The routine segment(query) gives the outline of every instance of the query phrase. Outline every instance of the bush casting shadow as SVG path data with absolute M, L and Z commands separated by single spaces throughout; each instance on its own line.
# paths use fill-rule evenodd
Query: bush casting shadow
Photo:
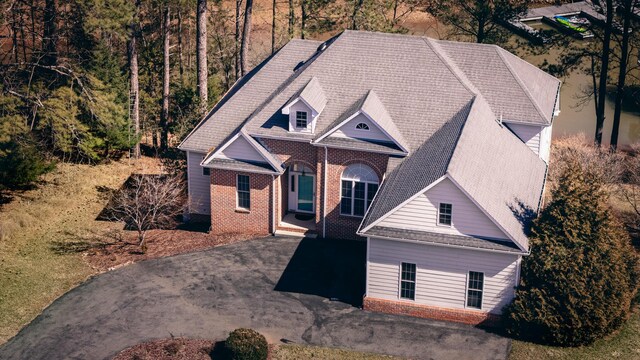
M 314 239 L 304 238 L 299 244 L 288 264 L 275 287 L 275 291 L 315 295 L 343 302 L 358 307 L 362 305 L 362 300 L 365 290 L 365 279 L 366 243 L 362 241 L 323 239 Z

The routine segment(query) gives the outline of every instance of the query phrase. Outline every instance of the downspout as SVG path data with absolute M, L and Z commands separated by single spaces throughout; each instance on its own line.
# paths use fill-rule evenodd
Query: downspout
M 328 150 L 327 146 L 324 146 L 325 154 L 324 158 L 323 171 L 323 224 L 322 237 L 326 239 L 326 211 L 327 191 L 327 166 L 328 162 L 327 158 L 328 154 Z
M 275 189 L 276 185 L 275 184 L 275 175 L 272 174 L 272 189 L 271 193 L 272 201 L 271 200 L 272 212 L 271 222 L 272 230 L 272 235 L 275 236 L 276 234 L 275 218 L 276 216 L 276 209 L 275 202 L 276 204 L 275 197 L 276 197 L 275 193 Z

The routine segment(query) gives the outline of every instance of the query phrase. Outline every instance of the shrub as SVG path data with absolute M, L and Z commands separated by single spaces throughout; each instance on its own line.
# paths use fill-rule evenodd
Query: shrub
M 53 170 L 54 164 L 46 160 L 39 148 L 29 136 L 16 137 L 7 143 L 0 143 L 0 189 L 4 188 L 14 188 L 27 186 L 36 181 L 43 174 Z
M 232 360 L 266 360 L 268 355 L 268 344 L 265 337 L 261 334 L 251 329 L 241 328 L 232 331 L 224 344 L 228 350 L 229 355 Z
M 507 330 L 510 334 L 527 340 L 557 345 L 572 346 L 587 344 L 610 333 L 619 327 L 627 317 L 637 288 L 638 274 L 637 256 L 622 225 L 615 220 L 606 204 L 608 195 L 606 191 L 605 180 L 598 174 L 588 171 L 580 161 L 569 159 L 558 179 L 552 194 L 552 200 L 533 224 L 530 240 L 531 255 L 523 260 L 521 284 L 512 303 L 504 311 Z

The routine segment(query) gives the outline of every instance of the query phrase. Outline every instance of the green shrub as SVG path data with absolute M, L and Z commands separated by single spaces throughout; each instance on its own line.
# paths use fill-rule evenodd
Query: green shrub
M 562 172 L 552 193 L 552 199 L 533 223 L 530 239 L 531 255 L 523 259 L 521 281 L 514 300 L 504 311 L 507 331 L 512 335 L 531 341 L 557 345 L 570 346 L 589 344 L 619 328 L 628 316 L 638 281 L 638 258 L 623 227 L 613 216 L 607 206 L 607 193 L 601 176 L 591 172 L 578 161 L 570 160 Z
M 268 355 L 268 344 L 265 337 L 261 334 L 251 329 L 239 328 L 231 332 L 225 343 L 230 359 L 235 360 L 266 360 Z
M 14 188 L 26 186 L 38 180 L 39 176 L 50 171 L 54 168 L 54 164 L 46 159 L 42 152 L 29 136 L 16 136 L 11 141 L 4 143 L 0 143 L 0 189 L 5 188 Z

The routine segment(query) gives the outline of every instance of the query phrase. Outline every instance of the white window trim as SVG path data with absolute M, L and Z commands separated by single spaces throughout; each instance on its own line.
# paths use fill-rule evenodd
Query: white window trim
M 378 185 L 378 191 L 380 185 L 379 183 L 368 181 L 358 181 L 351 179 L 343 179 L 341 176 L 340 181 L 340 188 L 339 192 L 340 198 L 340 215 L 342 216 L 359 218 L 363 218 L 366 214 L 368 210 L 367 204 L 368 200 L 368 188 L 369 184 Z M 353 215 L 355 199 L 355 182 L 364 183 L 365 185 L 365 199 L 364 197 L 365 210 L 364 215 Z M 342 201 L 342 181 L 351 181 L 351 214 L 343 213 L 341 205 Z
M 485 272 L 473 270 L 467 270 L 465 280 L 465 287 L 464 304 L 464 308 L 470 310 L 481 311 L 484 309 L 485 301 L 485 292 L 486 276 Z M 481 302 L 481 307 L 479 308 L 473 307 L 469 307 L 467 302 L 468 298 L 469 284 L 469 278 L 470 272 L 482 273 L 483 278 Z
M 436 217 L 436 225 L 440 227 L 451 228 L 453 228 L 454 223 L 453 212 L 453 203 L 442 202 L 438 202 L 437 212 Z M 444 224 L 440 223 L 440 210 L 441 204 L 446 204 L 451 205 L 451 224 Z
M 249 175 L 243 174 L 236 174 L 236 187 L 235 191 L 236 201 L 235 208 L 237 211 L 246 212 L 250 212 L 251 202 L 251 191 L 250 193 L 251 185 L 251 178 Z M 239 176 L 246 176 L 248 179 L 249 186 L 249 190 L 247 192 L 249 195 L 249 201 L 250 205 L 249 208 L 245 208 L 240 206 L 239 202 L 239 198 L 238 194 L 240 191 L 238 186 L 239 182 Z
M 398 300 L 408 302 L 416 302 L 417 294 L 418 274 L 418 270 L 417 263 L 404 261 L 400 261 L 399 263 L 398 280 L 398 285 L 397 296 Z M 414 293 L 414 299 L 404 298 L 401 296 L 402 288 L 402 265 L 403 263 L 408 264 L 415 265 L 415 270 Z

